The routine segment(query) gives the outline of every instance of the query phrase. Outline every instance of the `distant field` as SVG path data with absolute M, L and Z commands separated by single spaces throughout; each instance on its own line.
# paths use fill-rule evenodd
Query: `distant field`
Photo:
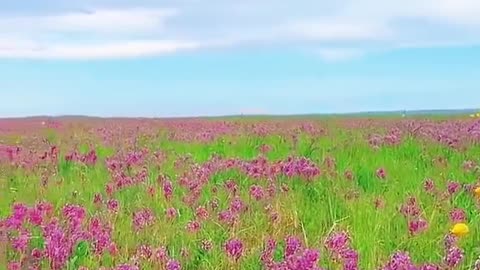
M 76 117 L 12 119 L 0 121 L 0 236 L 0 269 L 318 269 L 376 269 L 391 270 L 480 269 L 480 156 L 480 119 L 467 116 L 475 111 L 463 111 L 456 116 L 435 112 L 437 116 L 397 117 L 393 114 L 382 114 L 382 118 L 369 115 L 316 117 L 240 117 L 217 119 L 109 119 Z

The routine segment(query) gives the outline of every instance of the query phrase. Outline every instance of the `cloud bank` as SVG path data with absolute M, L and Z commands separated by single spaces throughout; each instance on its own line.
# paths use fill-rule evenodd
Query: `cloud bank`
M 207 2 L 195 0 L 135 1 L 114 1 L 110 0 L 82 1 L 45 0 L 45 6 L 28 5 L 22 1 L 0 2 L 0 58 L 39 59 L 106 59 L 154 56 L 185 51 L 221 48 L 234 49 L 244 46 L 286 46 L 310 51 L 327 61 L 341 61 L 361 56 L 371 51 L 409 47 L 462 46 L 480 45 L 480 2 L 476 0 L 422 0 L 390 1 L 374 0 L 306 1 L 285 0 L 280 2 L 271 0 L 257 1 L 212 0 Z

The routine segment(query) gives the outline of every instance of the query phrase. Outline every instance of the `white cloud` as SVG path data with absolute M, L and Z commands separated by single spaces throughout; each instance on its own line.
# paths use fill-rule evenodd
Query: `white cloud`
M 361 22 L 350 22 L 346 20 L 342 20 L 336 19 L 337 20 L 309 21 L 301 21 L 292 23 L 286 27 L 294 38 L 319 41 L 345 41 L 368 40 L 380 40 L 388 37 L 390 31 L 385 25 L 378 25 Z
M 201 45 L 194 42 L 155 40 L 148 40 L 146 41 L 120 41 L 107 43 L 91 44 L 53 44 L 43 47 L 38 45 L 21 47 L 17 46 L 8 48 L 4 48 L 0 42 L 0 58 L 18 58 L 41 59 L 79 59 L 77 60 L 120 58 L 127 58 L 158 55 L 166 54 L 176 52 L 180 50 L 186 50 L 197 49 Z
M 28 35 L 42 34 L 86 32 L 90 34 L 95 33 L 107 34 L 122 33 L 121 34 L 157 31 L 163 29 L 166 20 L 177 15 L 176 9 L 167 9 L 159 8 L 155 9 L 135 8 L 131 9 L 101 9 L 85 10 L 52 15 L 8 16 L 0 17 L 0 28 L 3 33 L 13 32 Z
M 170 53 L 188 49 L 269 45 L 292 46 L 311 49 L 326 61 L 338 61 L 360 56 L 365 52 L 406 47 L 455 46 L 480 44 L 480 0 L 409 0 L 401 1 L 365 0 L 318 1 L 314 2 L 303 0 L 298 1 L 286 0 L 280 5 L 274 0 L 255 1 L 213 0 L 209 2 L 180 0 L 174 1 L 166 0 L 160 4 L 145 0 L 115 2 L 104 0 L 88 1 L 92 6 L 81 10 L 73 4 L 71 9 L 40 13 L 37 9 L 27 13 L 7 13 L 0 7 L 0 58 L 66 58 L 70 59 L 134 57 Z M 68 7 L 70 2 L 62 2 L 62 8 Z
M 147 40 L 135 37 L 155 33 L 161 33 L 166 20 L 177 14 L 175 9 L 148 9 L 136 8 L 122 10 L 116 9 L 109 10 L 103 9 L 88 11 L 67 12 L 59 15 L 37 16 L 14 16 L 0 19 L 0 58 L 57 59 L 92 59 L 125 58 L 167 54 L 183 50 L 194 49 L 200 46 L 198 42 L 179 40 L 151 38 Z M 75 35 L 70 41 L 65 35 Z
M 113 10 L 103 9 L 91 11 L 87 11 L 83 13 L 70 13 L 54 16 L 50 16 L 40 19 L 40 23 L 43 23 L 45 28 L 49 29 L 70 32 L 77 31 L 96 32 L 109 33 L 122 32 L 120 33 L 139 31 L 157 31 L 163 28 L 166 20 L 176 15 L 177 11 L 173 9 L 151 9 L 138 8 L 126 10 Z

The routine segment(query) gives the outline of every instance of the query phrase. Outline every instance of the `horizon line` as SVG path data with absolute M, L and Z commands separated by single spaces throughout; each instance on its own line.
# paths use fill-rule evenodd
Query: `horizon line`
M 204 118 L 220 118 L 243 117 L 281 117 L 324 116 L 361 116 L 366 115 L 399 114 L 422 115 L 426 115 L 433 113 L 444 115 L 454 114 L 455 115 L 466 113 L 478 112 L 480 109 L 467 108 L 459 109 L 423 109 L 401 110 L 380 110 L 358 111 L 347 112 L 329 113 L 308 113 L 286 114 L 267 113 L 263 114 L 250 114 L 246 113 L 218 115 L 201 115 L 193 116 L 195 115 L 185 116 L 103 116 L 83 114 L 46 115 L 32 115 L 22 116 L 0 117 L 0 120 L 27 119 L 38 118 L 86 118 L 109 119 L 181 119 Z

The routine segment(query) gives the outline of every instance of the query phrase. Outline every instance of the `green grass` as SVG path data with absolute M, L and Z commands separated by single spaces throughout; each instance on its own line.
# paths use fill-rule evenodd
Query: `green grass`
M 113 237 L 120 250 L 119 257 L 113 258 L 107 254 L 102 257 L 84 255 L 79 262 L 90 269 L 97 269 L 101 265 L 109 267 L 129 260 L 139 244 L 167 245 L 175 258 L 180 258 L 181 247 L 189 247 L 190 257 L 181 260 L 185 269 L 228 269 L 230 264 L 221 247 L 229 237 L 236 236 L 245 241 L 246 249 L 245 255 L 241 260 L 241 269 L 262 269 L 259 260 L 264 240 L 270 236 L 280 240 L 289 234 L 299 235 L 311 248 L 322 248 L 322 242 L 331 230 L 340 228 L 348 230 L 352 236 L 353 246 L 360 253 L 360 269 L 376 269 L 387 261 L 390 255 L 398 250 L 408 251 L 415 262 L 441 262 L 443 254 L 443 238 L 450 228 L 447 212 L 454 207 L 461 207 L 467 214 L 471 233 L 459 243 L 465 251 L 465 259 L 460 269 L 468 269 L 480 254 L 479 213 L 477 203 L 471 194 L 461 193 L 451 200 L 441 200 L 425 193 L 423 189 L 423 179 L 432 178 L 439 189 L 444 190 L 449 178 L 464 183 L 474 183 L 479 176 L 461 169 L 464 160 L 478 160 L 479 146 L 471 146 L 465 151 L 451 150 L 442 145 L 405 136 L 401 145 L 385 147 L 375 151 L 368 145 L 362 131 L 347 132 L 339 128 L 331 127 L 326 136 L 313 138 L 305 134 L 299 137 L 298 145 L 294 147 L 290 138 L 274 135 L 265 137 L 227 136 L 210 143 L 170 141 L 163 135 L 142 139 L 141 145 L 153 150 L 159 149 L 165 152 L 167 157 L 159 167 L 151 161 L 146 163 L 149 173 L 148 182 L 120 191 L 113 196 L 120 201 L 120 212 L 116 217 L 93 205 L 94 193 L 103 193 L 110 176 L 102 161 L 117 150 L 95 141 L 100 160 L 94 168 L 78 164 L 67 164 L 64 160 L 60 161 L 56 175 L 51 175 L 48 187 L 43 189 L 40 184 L 40 169 L 34 173 L 5 166 L 0 181 L 0 217 L 4 218 L 9 214 L 12 203 L 21 202 L 31 205 L 38 201 L 45 200 L 53 203 L 58 214 L 66 203 L 80 204 L 87 209 L 89 217 L 100 216 L 110 220 L 114 227 Z M 226 209 L 228 196 L 221 186 L 226 179 L 235 179 L 239 185 L 240 195 L 249 205 L 249 211 L 241 216 L 239 224 L 232 229 L 218 223 L 215 213 L 211 213 L 211 218 L 203 224 L 201 232 L 193 236 L 184 230 L 186 223 L 194 217 L 194 210 L 183 203 L 179 197 L 187 192 L 177 184 L 181 172 L 174 168 L 176 158 L 189 154 L 199 164 L 206 162 L 214 153 L 226 158 L 254 159 L 258 154 L 258 146 L 268 144 L 273 149 L 267 156 L 268 160 L 275 161 L 292 156 L 306 156 L 321 166 L 326 157 L 335 158 L 336 168 L 331 173 L 322 165 L 322 176 L 310 183 L 297 179 L 289 180 L 283 177 L 277 181 L 290 185 L 290 192 L 266 201 L 254 202 L 247 196 L 250 185 L 258 183 L 266 187 L 266 181 L 257 182 L 234 170 L 227 170 L 216 173 L 210 180 L 200 197 L 199 204 L 205 204 L 214 197 L 220 199 L 220 209 Z M 427 231 L 417 236 L 409 236 L 405 218 L 399 214 L 398 209 L 408 196 L 417 196 L 423 210 L 422 216 L 430 222 Z M 155 225 L 138 234 L 131 232 L 131 213 L 143 207 L 151 208 L 159 218 Z M 175 185 L 174 200 L 169 202 L 164 199 L 156 179 L 159 173 L 170 175 Z M 270 223 L 264 209 L 268 203 L 280 214 L 280 220 L 275 226 Z M 164 219 L 164 210 L 172 206 L 180 210 L 179 219 L 172 223 Z M 70 144 L 67 137 L 49 133 L 49 140 L 61 146 Z M 213 250 L 207 254 L 198 247 L 202 239 L 211 239 L 214 244 Z M 341 269 L 326 259 L 326 253 L 322 251 L 322 266 L 328 269 Z M 374 174 L 379 167 L 386 168 L 387 180 L 379 180 Z M 437 166 L 432 160 L 439 157 L 445 158 L 448 162 L 446 167 Z M 376 209 L 373 202 L 378 198 L 384 199 L 386 206 L 382 209 Z M 352 170 L 355 176 L 353 181 L 346 180 L 342 174 L 348 169 Z M 154 186 L 157 192 L 152 199 L 146 191 L 148 186 Z M 220 187 L 217 195 L 210 192 L 214 186 Z M 143 269 L 154 269 L 152 264 L 146 263 Z M 9 259 L 13 259 L 13 253 L 9 253 Z

